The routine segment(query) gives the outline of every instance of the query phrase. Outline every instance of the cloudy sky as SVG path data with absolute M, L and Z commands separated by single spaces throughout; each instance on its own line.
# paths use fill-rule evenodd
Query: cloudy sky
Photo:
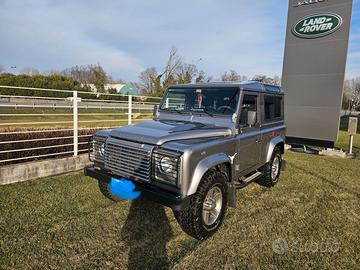
M 164 63 L 171 47 L 175 46 L 188 63 L 193 63 L 210 75 L 217 79 L 226 70 L 235 69 L 238 73 L 250 76 L 256 74 L 281 75 L 288 1 L 284 0 L 253 1 L 237 0 L 212 1 L 200 0 L 173 1 L 157 0 L 146 1 L 132 0 L 81 0 L 77 1 L 71 0 L 25 0 L 21 1 L 7 0 L 0 0 L 0 64 L 6 67 L 8 71 L 15 72 L 10 66 L 16 66 L 16 73 L 27 67 L 33 67 L 42 71 L 59 70 L 76 65 L 100 63 L 113 78 L 136 81 L 140 72 L 147 67 L 155 67 L 160 70 Z M 347 68 L 347 77 L 360 76 L 360 0 L 355 0 L 354 5 L 350 44 Z

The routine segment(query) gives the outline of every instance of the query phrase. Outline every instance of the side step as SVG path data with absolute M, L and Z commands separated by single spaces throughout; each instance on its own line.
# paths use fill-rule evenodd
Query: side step
M 228 187 L 228 203 L 229 207 L 231 207 L 235 208 L 236 206 L 236 190 L 244 188 L 248 185 L 262 176 L 262 173 L 260 172 L 255 172 L 255 173 L 251 175 L 238 184 L 230 184 Z
M 251 175 L 238 184 L 235 185 L 236 190 L 237 189 L 241 189 L 244 188 L 251 183 L 256 180 L 261 176 L 262 176 L 262 173 L 260 172 L 255 172 L 255 173 Z

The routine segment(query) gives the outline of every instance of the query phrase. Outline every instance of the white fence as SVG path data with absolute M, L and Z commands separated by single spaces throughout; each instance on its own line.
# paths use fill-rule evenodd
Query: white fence
M 161 100 L 157 97 L 137 96 L 87 92 L 53 89 L 0 86 L 0 165 L 37 159 L 67 155 L 77 155 L 88 151 L 88 140 L 96 130 L 116 127 L 152 118 L 153 107 Z M 12 95 L 11 91 L 20 91 L 24 91 L 25 95 Z

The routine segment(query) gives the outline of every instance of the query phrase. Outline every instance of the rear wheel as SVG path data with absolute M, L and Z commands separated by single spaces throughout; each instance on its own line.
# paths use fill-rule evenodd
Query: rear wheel
M 271 187 L 274 186 L 278 182 L 280 175 L 282 160 L 281 151 L 279 147 L 275 147 L 270 161 L 263 168 L 263 176 L 262 178 L 258 180 L 258 183 L 267 187 Z
M 107 198 L 113 201 L 121 201 L 121 199 L 113 195 L 112 194 L 110 191 L 109 184 L 103 181 L 100 181 L 99 179 L 98 184 L 99 188 L 102 194 Z
M 174 211 L 174 215 L 182 228 L 185 232 L 196 239 L 203 240 L 209 237 L 217 231 L 222 223 L 226 212 L 227 204 L 227 177 L 222 173 L 215 170 L 210 170 L 205 174 L 200 183 L 197 192 L 191 196 L 189 205 L 186 209 L 179 211 Z

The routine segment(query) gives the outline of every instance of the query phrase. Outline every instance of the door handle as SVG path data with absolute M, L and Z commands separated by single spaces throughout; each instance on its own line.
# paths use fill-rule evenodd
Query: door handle
M 260 143 L 262 141 L 258 139 L 257 138 L 256 143 Z

